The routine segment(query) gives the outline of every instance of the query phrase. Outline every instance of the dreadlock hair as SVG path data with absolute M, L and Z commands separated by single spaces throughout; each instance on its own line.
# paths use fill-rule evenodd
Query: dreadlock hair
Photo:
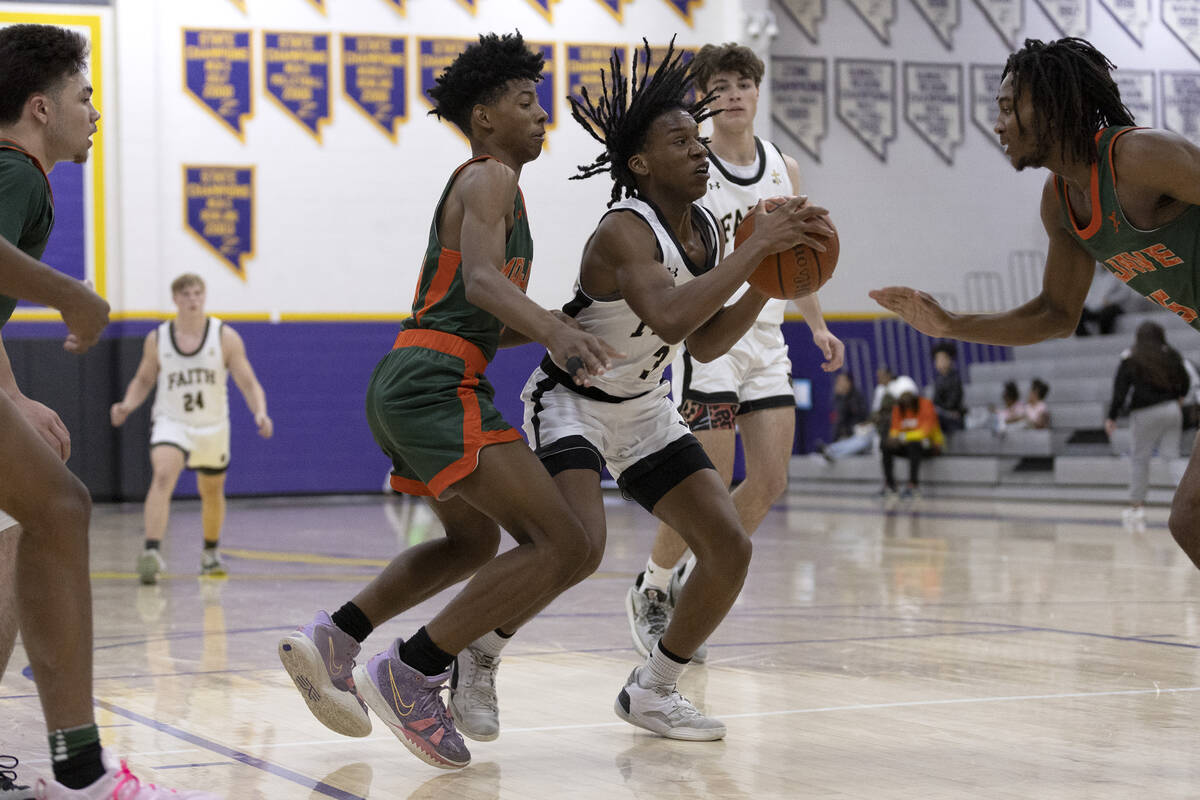
M 628 160 L 641 151 L 652 123 L 666 112 L 678 109 L 688 111 L 698 124 L 715 112 L 705 109 L 715 96 L 710 93 L 689 106 L 686 98 L 693 84 L 690 66 L 683 62 L 683 53 L 675 51 L 673 36 L 666 53 L 652 76 L 648 75 L 651 56 L 649 42 L 643 38 L 645 62 L 639 77 L 638 58 L 634 57 L 631 78 L 626 80 L 617 49 L 611 54 L 608 73 L 601 69 L 602 96 L 594 103 L 585 86 L 580 89 L 581 98 L 569 97 L 572 116 L 605 149 L 592 163 L 576 167 L 579 173 L 570 177 L 573 181 L 609 171 L 614 182 L 609 206 L 620 200 L 622 188 L 626 197 L 632 197 L 637 191 L 636 178 L 628 166 Z
M 471 45 L 446 68 L 427 92 L 435 107 L 428 113 L 450 121 L 469 136 L 471 132 L 470 120 L 472 111 L 476 105 L 493 103 L 503 92 L 509 81 L 518 79 L 541 80 L 544 56 L 527 48 L 519 31 L 514 34 L 480 34 L 478 43 Z
M 33 94 L 52 92 L 63 79 L 86 70 L 89 47 L 87 39 L 77 32 L 55 26 L 35 24 L 19 24 L 0 29 L 0 125 L 10 125 L 19 121 L 25 104 Z
M 1091 165 L 1098 159 L 1094 138 L 1097 131 L 1106 126 L 1134 124 L 1133 116 L 1121 100 L 1119 88 L 1109 72 L 1116 66 L 1089 42 L 1081 38 L 1069 37 L 1047 43 L 1034 39 L 1026 39 L 1022 49 L 1010 55 L 1001 76 L 1013 75 L 1014 98 L 1029 89 L 1035 111 L 1033 123 L 1038 139 L 1058 138 L 1061 156 L 1066 160 L 1078 160 Z M 1018 127 L 1022 124 L 1018 115 Z

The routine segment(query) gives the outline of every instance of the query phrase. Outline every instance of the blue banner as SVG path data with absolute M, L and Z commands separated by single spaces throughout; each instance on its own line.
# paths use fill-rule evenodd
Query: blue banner
M 408 119 L 407 92 L 407 39 L 403 37 L 356 35 L 341 35 L 344 94 L 395 143 L 399 124 Z
M 548 22 L 553 22 L 551 6 L 554 3 L 560 2 L 562 0 L 527 0 Z
M 298 32 L 264 32 L 264 72 L 267 93 L 294 119 L 320 141 L 320 126 L 330 120 L 330 68 L 329 35 Z
M 469 46 L 478 40 L 461 38 L 435 38 L 419 37 L 418 41 L 417 64 L 421 99 L 432 109 L 433 104 L 426 93 L 435 85 L 437 77 Z
M 623 70 L 628 68 L 628 48 L 624 45 L 602 44 L 595 43 L 579 44 L 566 43 L 565 48 L 566 55 L 567 93 L 570 97 L 581 98 L 580 87 L 586 87 L 593 104 L 602 96 L 601 69 L 608 73 L 610 59 L 615 49 Z
M 405 0 L 384 0 L 387 4 L 391 6 L 402 15 L 406 15 Z
M 703 0 L 665 0 L 687 23 L 690 27 L 694 22 L 692 15 L 693 8 L 700 5 Z
M 253 102 L 251 68 L 251 31 L 242 30 L 183 29 L 183 65 L 185 90 L 243 141 L 245 132 L 243 122 L 253 115 Z
M 211 166 L 185 166 L 183 167 L 185 228 L 190 231 L 240 277 L 246 280 L 244 261 L 254 255 L 254 222 L 255 192 L 254 167 Z
M 636 49 L 635 54 L 639 68 L 639 75 L 644 66 L 649 75 L 653 76 L 654 71 L 660 64 L 668 49 L 668 45 L 657 46 L 651 45 L 649 49 L 649 64 L 646 60 L 647 53 L 644 46 Z M 690 62 L 699 51 L 699 47 L 692 47 L 676 45 L 675 51 L 682 54 L 682 63 L 686 64 Z M 694 87 L 685 97 L 685 103 L 692 104 L 698 99 L 698 93 Z
M 596 0 L 613 15 L 619 22 L 623 22 L 623 6 L 632 0 Z
M 558 94 L 558 76 L 559 72 L 555 44 L 551 42 L 540 42 L 526 41 L 527 46 L 533 51 L 542 53 L 544 60 L 542 79 L 536 83 L 536 92 L 539 103 L 549 116 L 544 126 L 548 132 L 552 130 L 557 126 L 556 101 Z

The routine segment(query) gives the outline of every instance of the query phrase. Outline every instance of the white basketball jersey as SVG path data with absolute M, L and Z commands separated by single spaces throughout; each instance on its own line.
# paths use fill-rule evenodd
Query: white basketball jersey
M 221 320 L 210 316 L 206 323 L 205 336 L 199 348 L 192 353 L 184 353 L 177 347 L 173 334 L 174 327 L 172 320 L 160 324 L 157 335 L 159 370 L 156 395 L 151 416 L 166 416 L 193 426 L 210 426 L 228 421 L 227 372 L 221 346 Z
M 592 377 L 593 387 L 609 395 L 620 398 L 634 397 L 650 391 L 662 381 L 663 372 L 674 359 L 679 345 L 669 345 L 644 324 L 624 299 L 602 300 L 589 297 L 582 291 L 578 279 L 575 285 L 575 298 L 563 309 L 580 323 L 583 329 L 599 337 L 627 356 L 601 375 Z M 692 219 L 706 242 L 708 253 L 704 264 L 693 264 L 684 253 L 669 225 L 662 219 L 656 206 L 640 198 L 627 198 L 613 205 L 609 213 L 634 212 L 649 225 L 656 238 L 661 261 L 674 277 L 675 285 L 679 285 L 715 266 L 720 246 L 717 224 L 710 213 L 698 205 L 692 207 Z
M 707 193 L 699 202 L 715 216 L 724 230 L 726 238 L 726 258 L 734 250 L 734 234 L 739 224 L 760 199 L 794 194 L 782 154 L 775 145 L 755 138 L 756 155 L 754 163 L 747 168 L 725 164 L 713 153 L 709 153 L 710 171 Z M 757 322 L 778 325 L 783 323 L 788 300 L 771 299 L 767 302 Z M 744 287 L 733 296 L 730 302 L 741 296 L 745 291 Z

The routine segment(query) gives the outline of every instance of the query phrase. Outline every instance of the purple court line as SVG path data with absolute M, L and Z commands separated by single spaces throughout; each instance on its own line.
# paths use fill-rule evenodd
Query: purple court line
M 232 766 L 238 763 L 234 761 L 223 761 L 221 762 L 214 762 L 192 763 L 169 765 L 161 765 L 153 768 L 157 770 L 191 768 L 198 768 L 224 766 Z
M 142 715 L 97 698 L 94 703 L 99 707 L 174 737 L 224 756 L 248 766 L 256 768 L 337 800 L 367 800 L 362 797 L 307 777 L 283 767 L 226 746 L 160 721 Z

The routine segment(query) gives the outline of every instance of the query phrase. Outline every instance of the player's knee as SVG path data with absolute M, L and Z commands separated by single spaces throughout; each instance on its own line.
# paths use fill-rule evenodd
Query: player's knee
M 79 536 L 86 538 L 92 505 L 90 495 L 84 484 L 73 475 L 69 475 L 61 487 L 57 488 L 40 507 L 40 518 L 28 527 L 44 532 L 50 535 Z

